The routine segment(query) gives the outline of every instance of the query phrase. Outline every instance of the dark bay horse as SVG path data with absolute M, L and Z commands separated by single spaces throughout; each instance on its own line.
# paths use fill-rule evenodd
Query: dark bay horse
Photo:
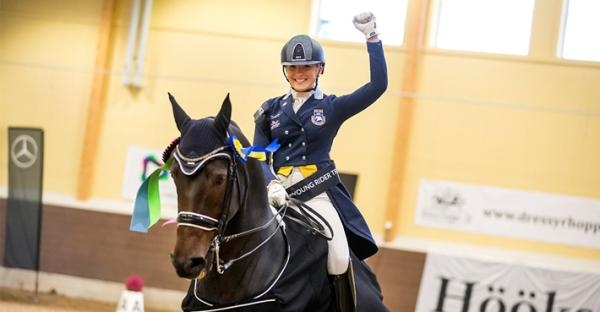
M 172 263 L 179 277 L 191 279 L 189 290 L 182 303 L 183 311 L 335 311 L 333 296 L 326 270 L 327 245 L 324 239 L 297 222 L 290 222 L 303 218 L 296 210 L 283 208 L 277 212 L 269 205 L 263 174 L 259 162 L 264 160 L 254 158 L 242 148 L 250 145 L 243 133 L 231 119 L 231 104 L 228 94 L 215 118 L 209 117 L 195 120 L 189 117 L 169 93 L 175 121 L 181 136 L 163 153 L 164 162 L 173 157 L 170 171 L 176 186 L 178 207 L 176 244 L 172 256 Z M 357 309 L 365 311 L 387 311 L 382 302 L 381 291 L 374 275 L 365 263 L 353 259 L 357 284 Z M 259 149 L 258 158 L 262 156 Z

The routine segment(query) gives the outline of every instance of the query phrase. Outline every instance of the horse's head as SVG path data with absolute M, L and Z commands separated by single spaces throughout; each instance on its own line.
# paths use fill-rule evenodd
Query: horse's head
M 177 241 L 172 256 L 172 262 L 179 276 L 187 278 L 203 277 L 211 268 L 214 261 L 211 251 L 218 235 L 222 235 L 231 217 L 236 214 L 240 206 L 238 178 L 236 171 L 236 159 L 228 139 L 228 131 L 233 130 L 239 132 L 240 140 L 248 143 L 234 123 L 231 127 L 231 103 L 228 95 L 225 99 L 219 112 L 215 118 L 209 117 L 196 120 L 190 118 L 173 97 L 169 94 L 177 127 L 180 132 L 180 141 L 167 152 L 174 158 L 170 169 L 177 191 L 178 215 Z

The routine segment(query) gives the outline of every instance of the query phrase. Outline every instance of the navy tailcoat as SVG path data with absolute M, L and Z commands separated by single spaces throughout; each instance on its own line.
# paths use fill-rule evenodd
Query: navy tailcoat
M 274 153 L 272 166 L 275 171 L 284 166 L 301 166 L 313 164 L 320 168 L 332 162 L 329 156 L 333 141 L 339 129 L 346 120 L 365 109 L 372 104 L 383 94 L 387 87 L 387 69 L 381 42 L 367 42 L 370 65 L 370 81 L 351 93 L 339 96 L 333 95 L 325 95 L 318 88 L 300 108 L 298 112 L 294 112 L 292 105 L 293 100 L 290 92 L 284 95 L 267 100 L 255 114 L 256 125 L 254 135 L 254 145 L 267 146 L 275 137 L 282 146 Z M 345 187 L 340 183 L 326 191 L 337 211 L 344 225 L 350 248 L 360 260 L 364 259 L 376 253 L 378 249 L 365 220 L 359 210 L 355 205 Z M 276 178 L 273 172 L 267 164 L 263 162 L 267 183 Z

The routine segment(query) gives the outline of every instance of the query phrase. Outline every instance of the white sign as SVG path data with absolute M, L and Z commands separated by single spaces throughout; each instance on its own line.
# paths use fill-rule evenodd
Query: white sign
M 134 146 L 129 146 L 127 153 L 123 181 L 122 196 L 127 199 L 135 200 L 139 186 L 142 184 L 143 180 L 149 176 L 152 172 L 163 164 L 162 159 L 162 150 L 158 149 L 145 148 Z M 176 204 L 176 191 L 174 183 L 169 174 L 166 172 L 159 178 L 159 187 L 161 204 Z
M 135 291 L 124 290 L 122 293 L 118 303 L 116 312 L 144 312 L 144 300 L 143 293 Z
M 419 190 L 415 224 L 425 226 L 535 240 L 594 248 L 600 248 L 600 200 L 548 194 L 441 181 L 421 180 Z
M 596 312 L 600 311 L 600 275 L 588 274 L 576 272 L 557 271 L 520 265 L 481 261 L 472 259 L 434 254 L 428 254 L 422 276 L 416 310 L 418 312 Z

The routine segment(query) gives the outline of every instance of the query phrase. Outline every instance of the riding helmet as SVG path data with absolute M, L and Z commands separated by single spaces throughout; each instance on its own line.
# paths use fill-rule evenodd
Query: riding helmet
M 324 51 L 320 44 L 317 41 L 306 35 L 296 35 L 289 40 L 283 47 L 281 51 L 281 65 L 302 65 L 321 64 L 325 64 L 325 56 Z

